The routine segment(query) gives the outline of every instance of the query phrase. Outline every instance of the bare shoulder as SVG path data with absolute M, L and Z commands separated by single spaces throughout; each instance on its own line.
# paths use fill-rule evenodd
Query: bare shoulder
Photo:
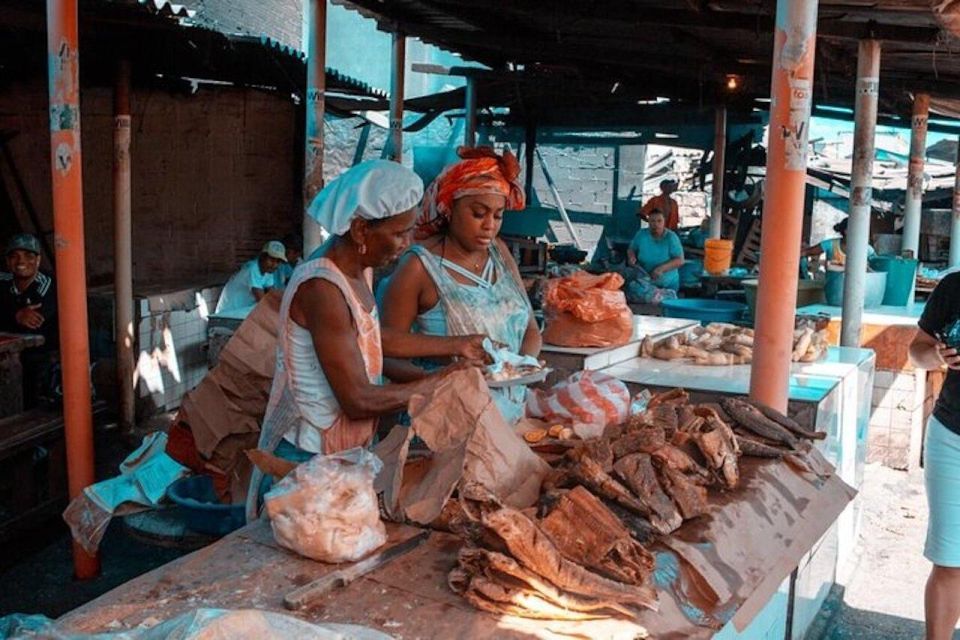
M 350 325 L 350 311 L 343 293 L 337 285 L 323 278 L 312 278 L 300 284 L 291 302 L 290 314 L 294 321 L 303 326 L 312 325 L 316 321 L 321 321 L 325 324 L 336 326 L 342 323 Z

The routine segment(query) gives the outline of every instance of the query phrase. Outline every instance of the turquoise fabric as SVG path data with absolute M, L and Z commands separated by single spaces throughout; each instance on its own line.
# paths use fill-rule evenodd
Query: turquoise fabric
M 665 230 L 663 235 L 659 238 L 654 238 L 649 229 L 645 227 L 637 232 L 630 244 L 630 249 L 637 255 L 637 264 L 649 273 L 658 266 L 675 258 L 682 258 L 684 254 L 681 242 L 678 235 L 671 230 Z M 660 288 L 679 289 L 680 283 L 679 270 L 671 270 L 658 279 L 653 281 L 656 286 Z
M 929 518 L 924 553 L 925 557 L 935 565 L 943 567 L 960 567 L 960 435 L 951 431 L 932 415 L 929 419 L 925 437 L 924 456 L 924 474 L 929 510 Z
M 492 281 L 469 285 L 458 282 L 442 264 L 440 258 L 419 245 L 415 245 L 409 250 L 419 258 L 436 285 L 440 296 L 440 302 L 433 308 L 419 315 L 413 329 L 425 335 L 452 335 L 485 334 L 495 341 L 503 343 L 514 353 L 519 353 L 532 311 L 526 294 L 517 283 L 505 264 L 496 245 L 491 247 L 489 259 L 492 263 Z M 512 424 L 524 416 L 526 387 L 518 386 L 490 391 L 505 420 Z

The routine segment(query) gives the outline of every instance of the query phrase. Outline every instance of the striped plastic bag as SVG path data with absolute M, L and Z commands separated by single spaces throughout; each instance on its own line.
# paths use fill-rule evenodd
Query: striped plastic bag
M 623 423 L 628 419 L 631 400 L 626 384 L 611 376 L 595 371 L 583 371 L 575 373 L 549 390 L 531 390 L 527 399 L 527 416 L 534 418 L 539 418 L 549 422 L 572 422 L 574 430 L 581 438 L 595 437 L 600 435 L 606 426 Z

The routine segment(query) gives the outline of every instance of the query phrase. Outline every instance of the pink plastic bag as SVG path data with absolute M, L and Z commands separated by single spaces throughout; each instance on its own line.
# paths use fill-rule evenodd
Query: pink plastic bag
M 608 375 L 595 371 L 583 371 L 574 374 L 547 391 L 535 390 L 528 393 L 527 408 L 528 416 L 552 422 L 571 421 L 574 425 L 574 430 L 582 437 L 592 437 L 600 434 L 606 426 L 625 422 L 628 418 L 631 399 L 625 383 Z

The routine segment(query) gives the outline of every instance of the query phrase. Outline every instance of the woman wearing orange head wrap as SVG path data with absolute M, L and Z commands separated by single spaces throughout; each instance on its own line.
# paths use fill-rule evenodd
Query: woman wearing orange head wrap
M 501 157 L 490 147 L 459 148 L 460 161 L 446 168 L 426 190 L 415 233 L 419 243 L 411 248 L 392 277 L 383 302 L 384 350 L 393 357 L 483 357 L 482 339 L 488 337 L 507 346 L 513 353 L 538 356 L 542 340 L 515 262 L 498 235 L 505 210 L 518 210 L 526 206 L 519 178 L 520 168 L 515 156 L 507 150 Z M 504 417 L 513 423 L 522 416 L 526 388 L 515 387 L 493 393 Z

